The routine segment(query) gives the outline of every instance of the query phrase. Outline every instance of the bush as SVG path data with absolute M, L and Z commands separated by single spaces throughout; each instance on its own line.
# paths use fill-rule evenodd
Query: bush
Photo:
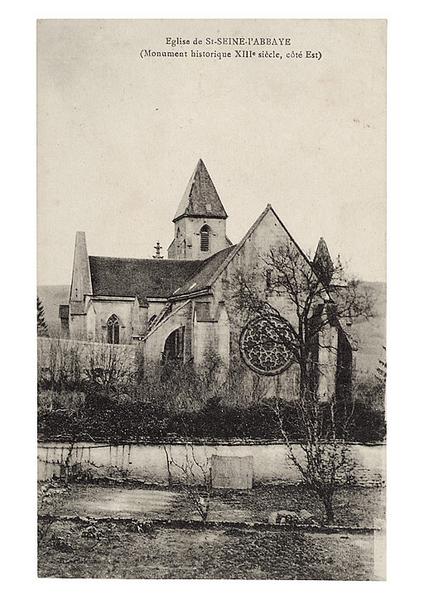
M 380 441 L 384 439 L 386 434 L 385 407 L 385 381 L 375 375 L 367 373 L 360 373 L 357 377 L 353 390 L 353 401 L 355 405 L 355 409 L 353 415 L 353 425 L 352 429 L 355 441 Z
M 223 398 L 215 397 L 206 401 L 201 409 L 191 410 L 183 410 L 168 408 L 163 404 L 142 400 L 135 400 L 129 396 L 112 396 L 100 391 L 90 391 L 78 411 L 60 408 L 51 410 L 40 407 L 38 417 L 39 434 L 46 439 L 52 439 L 60 437 L 69 439 L 119 442 L 144 438 L 162 440 L 174 437 L 189 439 L 199 438 L 212 439 L 279 439 L 280 435 L 274 412 L 270 406 L 262 403 L 245 407 L 226 405 Z M 361 442 L 380 441 L 384 439 L 385 431 L 384 413 L 362 403 L 358 403 L 355 408 L 348 433 L 348 439 Z M 292 439 L 299 438 L 293 404 L 286 403 L 281 405 L 281 414 L 288 434 Z M 349 406 L 342 409 L 349 410 Z
M 141 380 L 128 378 L 124 370 L 108 371 L 109 377 L 98 377 L 90 371 L 90 377 L 81 377 L 81 370 L 74 368 L 77 362 L 69 360 L 70 352 L 52 355 L 73 368 L 49 368 L 50 378 L 39 377 L 39 390 L 38 427 L 40 435 L 45 439 L 63 438 L 75 440 L 89 440 L 119 442 L 144 438 L 162 440 L 174 437 L 184 438 L 227 439 L 233 438 L 258 439 L 279 439 L 281 434 L 271 399 L 266 400 L 262 386 L 251 386 L 251 394 L 248 398 L 235 373 L 230 386 L 215 386 L 211 384 L 211 368 L 196 373 L 191 365 L 176 365 L 171 369 L 149 370 L 149 376 Z M 349 414 L 349 429 L 343 437 L 357 442 L 382 441 L 385 435 L 384 402 L 384 384 L 375 377 L 364 375 L 359 377 L 353 390 L 353 400 L 337 406 L 336 415 L 340 428 Z M 299 439 L 298 420 L 293 403 L 279 401 L 279 407 L 285 430 L 292 439 Z M 327 418 L 323 407 L 323 419 Z

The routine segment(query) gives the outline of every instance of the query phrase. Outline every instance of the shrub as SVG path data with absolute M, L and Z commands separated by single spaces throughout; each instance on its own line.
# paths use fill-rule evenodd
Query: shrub
M 202 408 L 193 410 L 183 410 L 167 407 L 164 403 L 133 399 L 127 395 L 116 396 L 97 390 L 86 393 L 85 401 L 79 406 L 78 410 L 62 408 L 51 409 L 44 406 L 39 408 L 38 418 L 39 434 L 46 439 L 61 437 L 71 439 L 119 442 L 144 438 L 161 440 L 177 437 L 187 439 L 201 438 L 210 439 L 229 439 L 233 438 L 260 439 L 279 439 L 280 435 L 274 412 L 270 404 L 262 403 L 255 405 L 251 404 L 245 407 L 227 405 L 224 398 L 216 397 L 206 400 Z M 384 440 L 385 430 L 384 413 L 363 403 L 357 403 L 351 421 L 347 439 L 360 442 L 379 441 Z M 299 438 L 293 406 L 289 403 L 280 403 L 280 413 L 284 421 L 287 434 L 293 439 Z M 342 406 L 339 411 L 348 410 L 352 407 Z
M 251 394 L 247 398 L 239 372 L 233 373 L 229 385 L 211 385 L 211 369 L 203 369 L 196 373 L 191 364 L 179 365 L 166 369 L 150 369 L 145 378 L 129 377 L 126 370 L 113 362 L 114 368 L 96 375 L 95 369 L 84 373 L 74 348 L 61 344 L 57 347 L 52 343 L 48 357 L 47 377 L 40 375 L 39 386 L 38 426 L 40 435 L 46 439 L 61 437 L 69 439 L 109 441 L 116 442 L 143 438 L 158 439 L 177 437 L 188 439 L 199 438 L 214 438 L 279 439 L 281 435 L 275 413 L 275 399 L 266 399 L 265 386 L 251 385 Z M 341 438 L 363 442 L 383 440 L 385 435 L 384 402 L 384 384 L 377 377 L 361 374 L 354 386 L 352 400 L 335 406 L 336 424 Z M 278 401 L 279 411 L 286 433 L 293 439 L 301 438 L 294 404 Z M 349 425 L 348 432 L 340 429 L 347 421 Z M 323 409 L 323 419 L 328 418 Z

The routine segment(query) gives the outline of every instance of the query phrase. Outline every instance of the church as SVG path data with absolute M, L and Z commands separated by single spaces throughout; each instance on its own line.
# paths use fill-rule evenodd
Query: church
M 227 213 L 203 161 L 199 160 L 174 215 L 174 238 L 168 248 L 168 259 L 161 258 L 159 242 L 156 249 L 157 256 L 149 259 L 94 256 L 88 254 L 85 232 L 76 232 L 73 268 L 69 304 L 59 306 L 62 337 L 113 344 L 136 344 L 141 351 L 145 373 L 151 368 L 171 362 L 191 363 L 195 369 L 200 368 L 212 353 L 219 358 L 219 376 L 224 379 L 235 369 L 240 369 L 248 383 L 258 379 L 265 379 L 272 395 L 290 395 L 297 386 L 297 366 L 281 343 L 271 347 L 244 322 L 240 311 L 233 301 L 232 283 L 241 270 L 254 275 L 255 283 L 272 311 L 277 330 L 285 322 L 293 321 L 292 309 L 281 296 L 273 294 L 269 284 L 271 273 L 262 259 L 271 249 L 291 244 L 309 266 L 309 260 L 296 243 L 271 205 L 267 205 L 241 240 L 234 245 L 226 235 Z M 319 389 L 323 400 L 333 395 L 340 386 L 340 380 L 350 379 L 352 354 L 348 338 L 340 322 L 336 319 L 323 334 L 329 339 L 336 352 L 329 352 L 327 343 L 319 350 L 320 374 Z M 314 260 L 323 265 L 332 264 L 327 247 L 321 237 Z

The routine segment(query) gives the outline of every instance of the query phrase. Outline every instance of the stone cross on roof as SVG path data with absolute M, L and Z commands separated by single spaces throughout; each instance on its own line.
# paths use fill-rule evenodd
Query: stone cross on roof
M 158 240 L 156 244 L 154 247 L 155 251 L 155 256 L 154 254 L 153 258 L 158 259 L 163 259 L 163 257 L 160 252 L 162 248 Z

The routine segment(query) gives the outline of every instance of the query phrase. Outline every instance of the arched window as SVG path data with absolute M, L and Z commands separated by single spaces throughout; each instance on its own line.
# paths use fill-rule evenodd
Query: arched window
M 164 349 L 162 356 L 162 362 L 165 363 L 176 361 L 183 361 L 184 353 L 184 332 L 185 328 L 181 326 L 181 328 L 174 330 L 168 337 L 165 342 Z
M 200 247 L 201 251 L 209 251 L 209 246 L 210 228 L 207 226 L 209 225 L 205 225 L 201 228 L 200 233 Z
M 110 317 L 107 322 L 107 342 L 111 344 L 119 344 L 119 320 L 117 316 L 113 314 Z

